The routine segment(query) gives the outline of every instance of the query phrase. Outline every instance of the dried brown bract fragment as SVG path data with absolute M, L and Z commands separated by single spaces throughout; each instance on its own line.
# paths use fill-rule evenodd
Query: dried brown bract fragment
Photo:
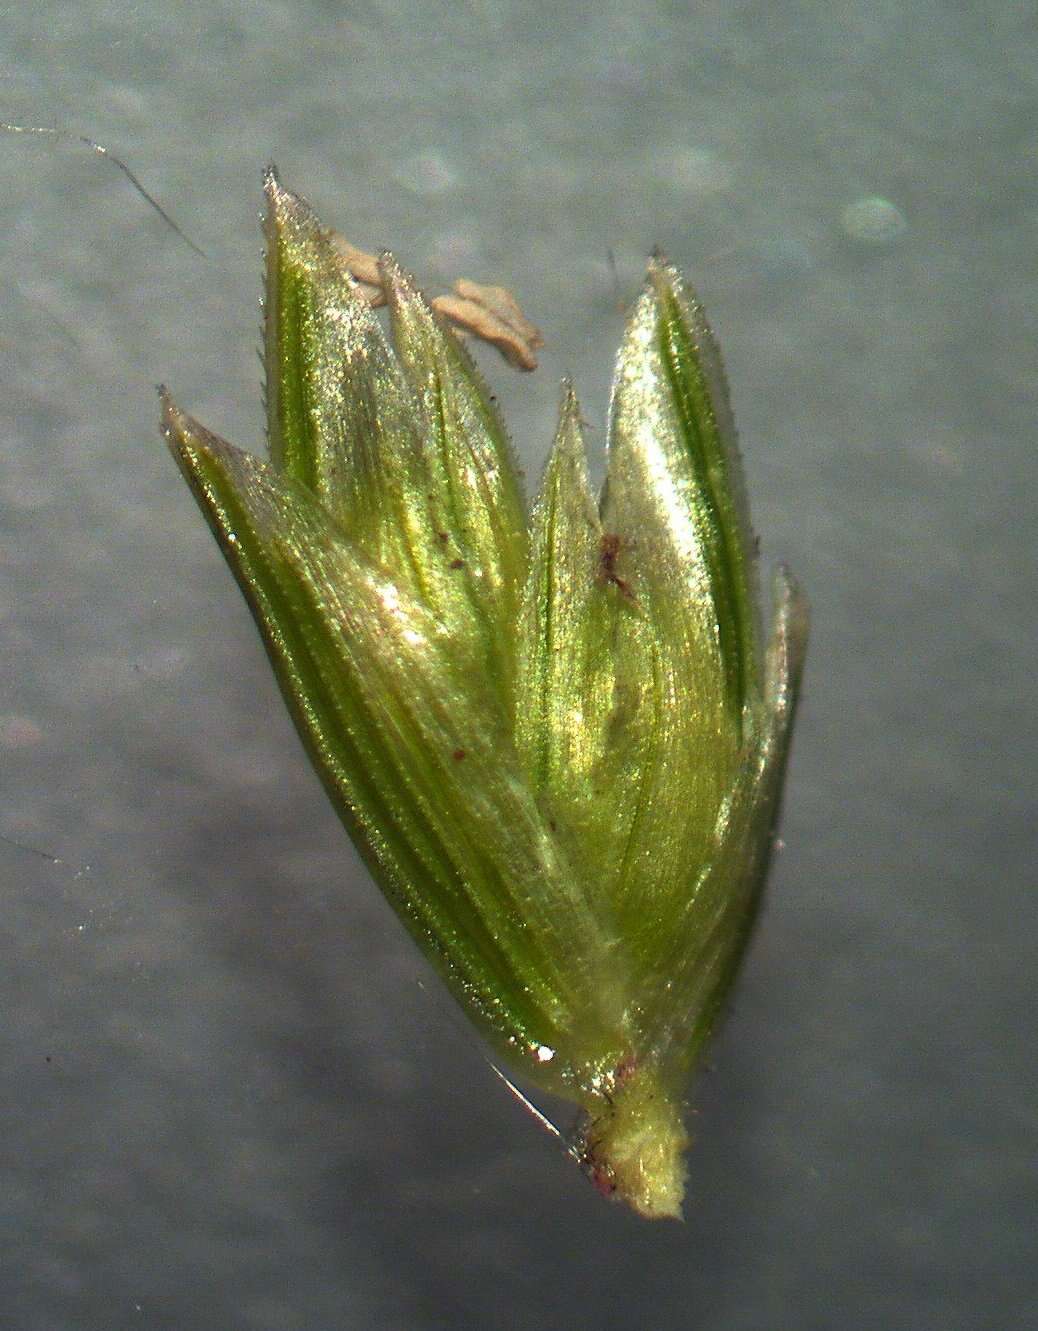
M 536 349 L 545 345 L 541 331 L 525 317 L 516 299 L 508 289 L 500 286 L 484 285 L 462 278 L 454 282 L 454 293 L 436 297 L 431 302 L 433 307 L 458 328 L 496 347 L 509 364 L 525 372 L 537 368 Z M 358 248 L 337 232 L 328 231 L 328 239 L 336 253 L 340 256 L 366 302 L 374 308 L 386 305 L 387 299 L 377 257 Z
M 516 368 L 529 371 L 537 367 L 536 349 L 544 346 L 544 339 L 539 329 L 526 319 L 513 295 L 504 287 L 479 284 L 466 279 L 459 279 L 454 284 L 454 294 L 434 298 L 431 303 L 434 308 L 460 327 L 496 347 L 507 361 Z

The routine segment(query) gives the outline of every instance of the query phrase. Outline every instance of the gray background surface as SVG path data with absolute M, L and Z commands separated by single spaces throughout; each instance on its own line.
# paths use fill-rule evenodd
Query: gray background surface
M 427 3 L 51 3 L 5 6 L 0 24 L 2 118 L 70 127 L 119 151 L 209 256 L 200 260 L 89 151 L 0 136 L 0 784 L 0 1170 L 0 1324 L 18 1331 L 637 1328 L 1003 1331 L 1035 1325 L 1034 490 L 1038 30 L 1032 5 L 985 3 Z M 599 448 L 612 358 L 648 250 L 660 244 L 696 281 L 725 348 L 764 558 L 789 560 L 811 593 L 815 616 L 806 693 L 769 904 L 730 1016 L 692 1093 L 694 1134 L 687 1224 L 653 1227 L 606 1206 L 508 1098 L 360 867 L 293 735 L 244 605 L 158 436 L 154 383 L 238 443 L 260 445 L 258 176 L 267 159 L 354 241 L 391 247 L 437 292 L 460 274 L 513 286 L 549 340 L 538 374 L 524 378 L 485 357 L 532 482 L 552 436 L 560 375 L 573 373 Z M 898 210 L 871 241 L 845 209 L 875 195 Z

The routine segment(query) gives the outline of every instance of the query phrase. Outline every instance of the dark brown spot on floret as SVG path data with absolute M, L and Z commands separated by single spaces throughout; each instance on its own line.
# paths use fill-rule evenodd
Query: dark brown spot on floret
M 617 573 L 617 561 L 626 543 L 620 535 L 608 533 L 602 536 L 600 554 L 600 574 L 604 582 L 615 585 L 623 595 L 629 599 L 634 599 L 630 584 Z

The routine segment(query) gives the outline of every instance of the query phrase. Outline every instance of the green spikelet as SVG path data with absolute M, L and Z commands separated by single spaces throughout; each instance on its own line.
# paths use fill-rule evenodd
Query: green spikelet
M 567 386 L 556 443 L 529 523 L 505 430 L 467 353 L 390 255 L 379 262 L 393 330 L 391 347 L 326 228 L 268 171 L 266 349 L 269 461 L 263 462 L 211 434 L 164 398 L 164 433 L 253 611 L 286 701 L 328 793 L 380 887 L 495 1051 L 532 1084 L 573 1101 L 584 1111 L 576 1152 L 599 1188 L 648 1216 L 679 1216 L 684 1184 L 683 1094 L 690 1070 L 730 986 L 755 917 L 772 841 L 806 635 L 806 606 L 790 577 L 778 572 L 770 634 L 762 633 L 754 554 L 727 393 L 715 344 L 697 304 L 673 267 L 654 259 L 619 352 L 611 401 L 608 480 L 600 504 L 590 494 L 577 402 Z

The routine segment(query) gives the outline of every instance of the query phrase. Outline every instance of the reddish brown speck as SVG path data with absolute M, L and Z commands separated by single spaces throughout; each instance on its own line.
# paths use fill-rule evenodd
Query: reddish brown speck
M 601 1196 L 608 1199 L 616 1192 L 617 1186 L 610 1170 L 605 1165 L 595 1164 L 592 1168 L 590 1176 L 592 1183 Z
M 600 569 L 603 580 L 616 586 L 623 595 L 632 600 L 634 599 L 629 583 L 619 576 L 616 570 L 616 563 L 621 550 L 626 543 L 619 534 L 604 534 L 601 539 L 600 562 Z
M 628 1054 L 619 1062 L 614 1071 L 614 1081 L 617 1086 L 623 1085 L 634 1072 L 638 1066 L 636 1057 L 632 1054 Z
M 458 570 L 465 567 L 465 561 L 460 558 L 456 558 L 450 562 L 449 567 L 452 570 Z
M 459 748 L 454 750 L 452 756 L 455 761 L 462 761 L 466 756 L 466 750 Z

